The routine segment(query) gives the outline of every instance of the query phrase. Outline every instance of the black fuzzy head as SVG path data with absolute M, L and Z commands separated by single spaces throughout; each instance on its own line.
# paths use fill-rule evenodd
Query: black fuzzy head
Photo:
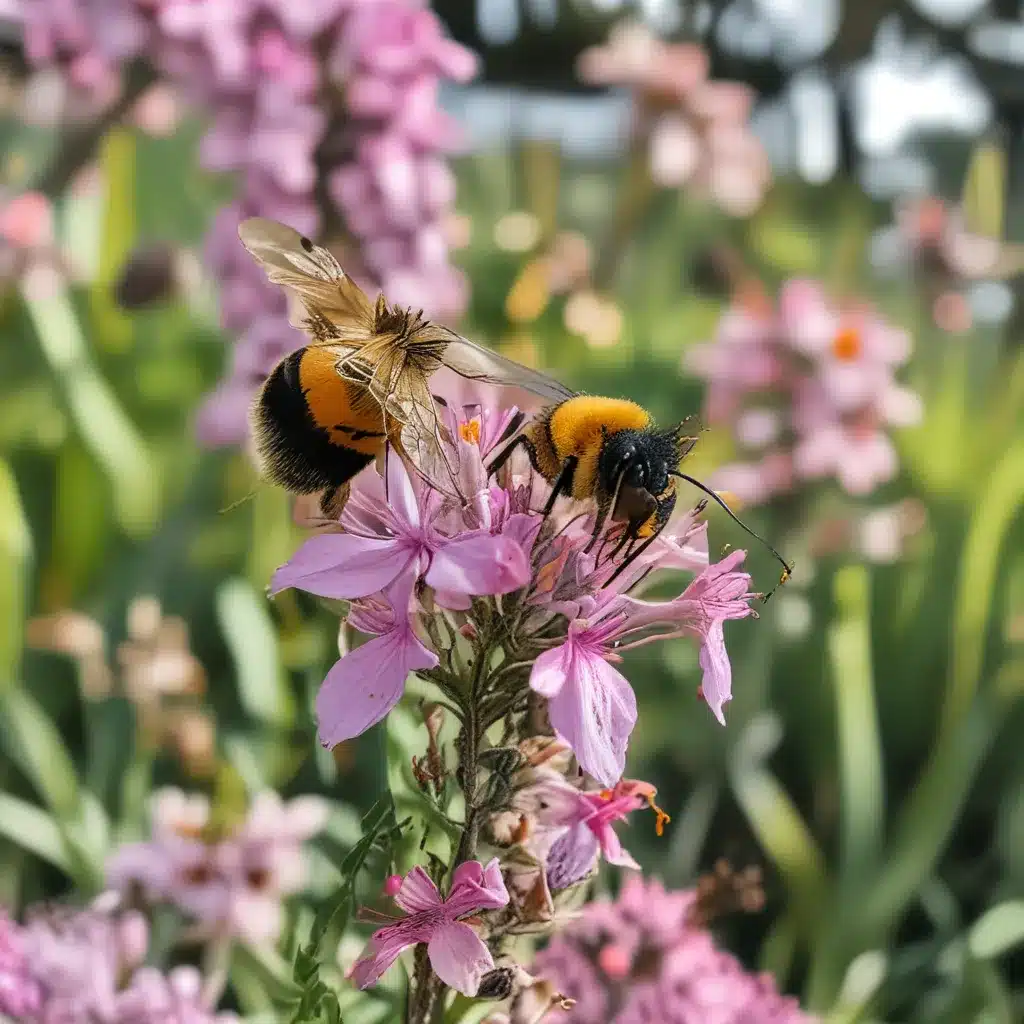
M 621 475 L 621 491 L 643 492 L 655 499 L 664 493 L 670 482 L 669 470 L 676 470 L 683 453 L 677 431 L 633 430 L 622 430 L 608 436 L 603 444 L 598 465 L 598 476 L 602 489 L 613 495 L 618 488 Z

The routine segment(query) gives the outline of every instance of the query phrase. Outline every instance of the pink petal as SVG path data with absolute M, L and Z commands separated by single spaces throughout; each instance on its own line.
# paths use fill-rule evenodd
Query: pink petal
M 731 666 L 725 646 L 723 624 L 722 620 L 713 620 L 707 630 L 699 654 L 699 662 L 703 671 L 702 682 L 702 692 L 705 700 L 720 724 L 725 725 L 723 705 L 732 699 L 731 688 Z
M 610 864 L 618 866 L 639 869 L 640 865 L 635 860 L 622 846 L 619 838 L 610 823 L 602 823 L 595 834 L 599 843 L 605 860 Z
M 403 541 L 384 538 L 369 538 L 348 534 L 317 535 L 306 541 L 290 559 L 274 573 L 270 587 L 272 595 L 292 586 L 322 597 L 341 599 L 352 599 L 367 596 L 386 588 L 409 564 L 416 554 Z
M 482 909 L 495 909 L 506 905 L 510 899 L 505 885 L 497 858 L 492 858 L 484 868 L 478 861 L 469 861 L 459 866 L 453 874 L 452 887 L 445 905 L 451 915 L 457 917 Z
M 570 667 L 565 683 L 549 703 L 549 714 L 552 725 L 571 747 L 582 769 L 603 785 L 611 788 L 622 777 L 628 740 L 637 718 L 636 697 L 628 681 L 601 657 L 578 644 L 569 644 L 573 652 Z M 539 658 L 531 678 L 531 686 L 539 662 Z
M 380 929 L 374 933 L 366 947 L 362 957 L 351 967 L 350 976 L 360 989 L 368 988 L 376 982 L 406 948 L 419 943 L 428 941 L 435 932 L 433 926 L 415 918 L 408 918 Z
M 494 967 L 493 959 L 487 947 L 475 932 L 466 924 L 455 922 L 440 928 L 429 941 L 428 952 L 432 967 L 443 983 L 471 998 L 476 994 L 482 975 Z
M 530 577 L 530 564 L 525 552 L 517 543 L 509 538 L 493 536 L 487 532 L 456 538 L 435 553 L 425 579 L 428 585 L 436 589 L 458 594 L 488 595 L 509 593 L 527 584 Z
M 572 661 L 572 648 L 568 642 L 541 654 L 535 661 L 530 676 L 530 688 L 545 698 L 554 698 L 562 689 L 567 679 Z
M 389 452 L 386 463 L 387 485 L 387 500 L 396 517 L 413 528 L 420 525 L 421 519 L 415 491 L 409 474 L 401 458 L 396 456 L 393 452 Z
M 327 675 L 317 697 L 318 730 L 321 742 L 328 747 L 359 735 L 386 715 L 401 698 L 408 675 L 415 670 L 435 667 L 438 662 L 437 656 L 422 645 L 406 623 L 402 622 L 399 627 L 356 648 L 336 663 Z
M 439 909 L 442 904 L 441 897 L 436 885 L 422 867 L 416 866 L 404 878 L 398 893 L 394 897 L 396 904 L 402 909 L 411 914 Z

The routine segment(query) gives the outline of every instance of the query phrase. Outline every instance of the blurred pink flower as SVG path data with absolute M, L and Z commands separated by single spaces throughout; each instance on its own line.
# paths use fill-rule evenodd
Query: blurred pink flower
M 750 302 L 750 294 L 740 297 L 722 317 L 714 342 L 693 347 L 685 357 L 686 366 L 708 381 L 705 410 L 710 422 L 730 426 L 745 455 L 757 455 L 723 467 L 713 476 L 713 485 L 748 503 L 761 504 L 789 491 L 801 480 L 834 477 L 848 494 L 865 495 L 897 474 L 898 459 L 887 428 L 910 426 L 920 421 L 922 410 L 919 395 L 898 383 L 894 373 L 911 357 L 911 336 L 890 324 L 865 303 L 835 303 L 814 280 L 793 279 L 782 287 L 775 310 L 761 300 Z
M 32 972 L 22 935 L 19 928 L 13 923 L 5 910 L 0 907 L 0 1013 L 16 1020 L 31 1018 L 38 1012 L 43 1000 L 42 986 Z
M 636 98 L 638 136 L 648 140 L 651 177 L 657 185 L 668 188 L 687 188 L 707 198 L 732 216 L 748 216 L 759 207 L 771 179 L 771 170 L 762 145 L 752 133 L 748 123 L 754 97 L 753 91 L 741 83 L 708 81 L 709 61 L 704 49 L 691 43 L 671 44 L 663 42 L 641 23 L 621 22 L 613 28 L 605 45 L 593 47 L 583 52 L 577 65 L 581 78 L 590 84 L 623 86 L 632 90 Z
M 529 970 L 577 1001 L 574 1007 L 543 1019 L 568 1024 L 591 1024 L 598 1021 L 617 1024 L 714 1022 L 718 1024 L 808 1024 L 815 1019 L 802 1013 L 796 1000 L 780 995 L 770 974 L 749 974 L 735 957 L 717 948 L 712 934 L 692 917 L 698 901 L 694 890 L 666 891 L 660 883 L 633 876 L 627 878 L 617 901 L 600 899 L 585 905 L 580 914 L 537 955 Z
M 172 903 L 196 921 L 202 936 L 236 935 L 257 945 L 275 941 L 283 924 L 283 900 L 301 890 L 306 882 L 306 868 L 303 844 L 324 826 L 327 807 L 316 797 L 299 797 L 286 803 L 271 790 L 255 795 L 245 819 L 227 833 L 211 832 L 210 806 L 206 797 L 170 788 L 156 791 L 151 802 L 151 838 L 147 841 L 123 845 L 115 850 L 107 863 L 107 883 L 119 891 L 139 887 L 148 903 Z
M 482 976 L 495 966 L 491 953 L 472 927 L 461 920 L 478 911 L 503 907 L 510 901 L 496 857 L 484 867 L 478 861 L 468 861 L 455 869 L 449 894 L 444 899 L 423 867 L 416 867 L 407 875 L 394 899 L 407 916 L 374 932 L 363 956 L 352 967 L 351 976 L 360 989 L 365 989 L 374 984 L 406 948 L 427 942 L 431 966 L 442 982 L 469 997 L 475 996 Z

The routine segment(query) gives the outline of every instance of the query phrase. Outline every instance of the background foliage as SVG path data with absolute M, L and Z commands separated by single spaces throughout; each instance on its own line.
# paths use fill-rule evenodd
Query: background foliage
M 662 840 L 639 829 L 628 844 L 647 871 L 682 886 L 721 857 L 767 869 L 766 912 L 725 925 L 724 938 L 748 961 L 768 968 L 811 1009 L 839 1020 L 1015 1022 L 1024 1012 L 1024 752 L 1019 741 L 1024 683 L 1024 357 L 1016 318 L 954 334 L 936 328 L 914 275 L 878 278 L 866 258 L 871 234 L 891 217 L 849 172 L 817 186 L 783 175 L 757 215 L 731 222 L 676 192 L 655 196 L 621 239 L 608 218 L 622 181 L 622 161 L 572 158 L 553 144 L 529 140 L 505 149 L 473 152 L 458 161 L 459 208 L 471 221 L 470 241 L 457 257 L 473 284 L 465 331 L 517 357 L 553 368 L 573 387 L 636 398 L 664 422 L 700 409 L 701 385 L 679 368 L 686 346 L 711 337 L 728 295 L 704 273 L 710 244 L 728 240 L 772 289 L 795 273 L 819 277 L 839 291 L 869 295 L 916 339 L 908 380 L 924 397 L 925 420 L 897 435 L 903 471 L 871 501 L 920 500 L 927 524 L 892 564 L 875 564 L 848 549 L 820 552 L 814 533 L 827 518 L 848 514 L 828 490 L 751 513 L 754 524 L 798 561 L 796 579 L 763 611 L 761 621 L 729 628 L 735 694 L 728 729 L 720 730 L 694 696 L 699 672 L 691 648 L 681 643 L 632 661 L 641 711 L 628 774 L 655 782 L 673 821 Z M 244 455 L 201 452 L 191 430 L 197 404 L 219 379 L 226 352 L 209 286 L 175 289 L 169 299 L 132 312 L 117 304 L 115 287 L 130 255 L 146 242 L 198 249 L 213 212 L 231 194 L 232 182 L 195 171 L 201 111 L 163 139 L 118 125 L 101 140 L 98 183 L 57 196 L 57 240 L 84 268 L 75 282 L 41 298 L 14 282 L 0 299 L 0 903 L 15 905 L 97 889 L 107 851 L 144 830 L 146 794 L 166 781 L 209 789 L 228 807 L 261 786 L 329 795 L 334 817 L 319 843 L 312 902 L 294 930 L 302 935 L 382 787 L 385 742 L 397 784 L 424 736 L 411 693 L 389 726 L 329 755 L 316 745 L 310 702 L 336 648 L 332 617 L 290 591 L 268 604 L 262 588 L 299 540 L 285 497 L 256 483 Z M 109 653 L 125 640 L 128 606 L 141 594 L 187 622 L 192 651 L 206 672 L 205 705 L 216 719 L 216 758 L 198 769 L 134 728 L 135 709 L 123 696 L 84 697 L 75 660 L 25 644 L 32 620 L 74 608 L 101 624 Z M 616 262 L 614 298 L 624 322 L 618 342 L 597 348 L 567 330 L 558 297 L 530 319 L 509 316 L 508 297 L 529 258 L 559 227 L 580 231 Z M 256 1013 L 293 994 L 287 942 L 272 960 L 239 950 L 230 977 L 241 1008 Z M 35 181 L 54 155 L 55 135 L 7 116 L 1 126 L 9 187 Z M 529 211 L 541 227 L 537 245 L 524 252 L 496 246 L 495 227 L 512 211 Z M 706 434 L 690 470 L 700 476 L 731 456 L 728 435 Z M 941 175 L 959 188 L 969 154 L 966 143 L 940 154 Z M 712 516 L 712 544 L 740 543 L 741 534 Z M 378 888 L 380 872 L 371 855 L 357 884 Z M 752 550 L 754 576 L 772 580 L 771 560 Z M 598 31 L 584 17 L 570 50 Z M 396 820 L 418 807 L 410 784 Z M 374 827 L 398 829 L 378 811 Z

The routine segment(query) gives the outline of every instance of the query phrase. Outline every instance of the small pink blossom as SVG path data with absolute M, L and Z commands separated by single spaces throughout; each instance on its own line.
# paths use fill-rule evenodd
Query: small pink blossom
M 544 838 L 552 859 L 558 861 L 568 857 L 575 863 L 592 863 L 600 854 L 608 863 L 618 866 L 639 869 L 639 865 L 623 846 L 612 826 L 615 822 L 624 820 L 634 811 L 646 806 L 654 807 L 655 787 L 646 782 L 622 779 L 613 788 L 596 791 L 581 790 L 567 782 L 560 773 L 545 770 L 539 780 L 525 791 L 531 798 L 535 798 L 540 809 L 536 814 L 537 824 L 542 831 L 554 830 L 554 834 Z M 658 828 L 666 816 L 659 810 Z
M 492 955 L 475 931 L 463 919 L 479 911 L 506 906 L 510 898 L 500 871 L 498 860 L 494 858 L 485 867 L 476 861 L 466 862 L 455 869 L 449 894 L 443 899 L 436 885 L 422 867 L 417 867 L 407 874 L 394 900 L 407 916 L 374 932 L 362 957 L 353 965 L 351 976 L 360 989 L 365 989 L 376 983 L 404 950 L 420 943 L 427 943 L 430 962 L 437 976 L 448 986 L 470 997 L 476 994 L 482 975 L 494 967 Z
M 703 697 L 719 722 L 725 724 L 723 707 L 731 698 L 731 666 L 726 649 L 723 626 L 725 621 L 744 618 L 755 613 L 749 604 L 755 595 L 750 590 L 751 576 L 736 569 L 745 559 L 746 551 L 736 549 L 720 561 L 709 566 L 692 581 L 680 597 L 668 602 L 639 602 L 631 598 L 625 598 L 633 607 L 631 622 L 633 629 L 660 623 L 672 625 L 680 634 L 692 636 L 700 642 L 699 659 L 703 674 L 701 689 Z

